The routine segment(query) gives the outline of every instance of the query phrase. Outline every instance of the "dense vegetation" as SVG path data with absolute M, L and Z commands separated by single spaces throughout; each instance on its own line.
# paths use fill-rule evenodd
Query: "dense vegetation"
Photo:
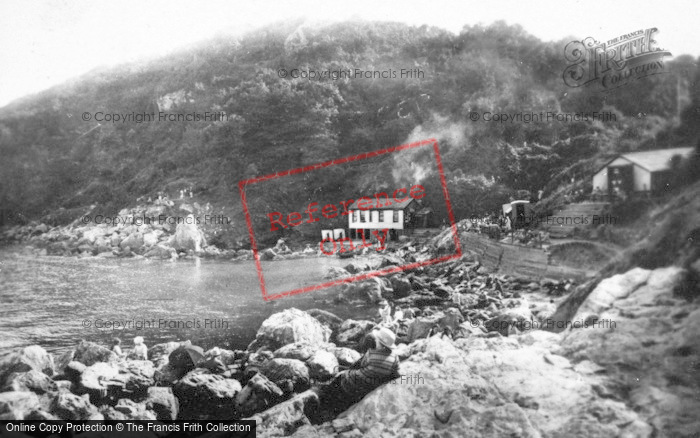
M 0 204 L 14 218 L 35 219 L 64 207 L 69 212 L 94 204 L 102 211 L 113 213 L 161 190 L 174 196 L 180 188 L 193 187 L 200 201 L 208 201 L 241 224 L 238 180 L 431 137 L 439 138 L 450 193 L 459 218 L 492 211 L 519 190 L 552 191 L 564 182 L 585 177 L 608 156 L 621 151 L 696 144 L 700 134 L 700 72 L 695 59 L 683 55 L 666 62 L 668 74 L 654 75 L 605 94 L 589 88 L 573 89 L 563 84 L 562 73 L 567 65 L 563 49 L 568 40 L 544 43 L 518 27 L 497 23 L 487 27 L 465 27 L 459 35 L 427 26 L 418 28 L 392 23 L 347 22 L 323 27 L 284 22 L 237 38 L 219 38 L 149 63 L 92 72 L 72 82 L 16 102 L 0 110 Z M 431 195 L 426 201 L 439 215 L 445 211 L 431 154 L 418 151 L 307 174 L 293 184 L 279 184 L 250 196 L 258 214 L 273 210 L 300 211 L 312 200 L 332 202 L 385 188 L 393 189 L 422 178 Z M 168 112 L 187 113 L 223 110 L 228 116 L 226 121 L 115 123 L 82 120 L 82 113 L 159 113 L 167 94 L 177 102 Z M 470 112 L 489 113 L 548 112 L 570 113 L 612 111 L 616 121 L 505 123 L 472 122 Z M 419 69 L 425 73 L 421 79 L 362 79 L 316 80 L 280 78 L 279 68 L 315 70 L 382 70 Z

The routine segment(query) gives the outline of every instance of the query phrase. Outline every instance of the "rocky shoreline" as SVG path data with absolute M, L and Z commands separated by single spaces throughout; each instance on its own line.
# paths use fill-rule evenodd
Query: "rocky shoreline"
M 0 364 L 0 380 L 4 392 L 0 397 L 0 411 L 4 418 L 124 419 L 239 418 L 253 414 L 308 389 L 311 382 L 323 382 L 333 377 L 339 366 L 346 366 L 359 359 L 361 340 L 378 324 L 374 319 L 345 321 L 326 311 L 289 309 L 273 315 L 262 324 L 255 339 L 246 350 L 233 351 L 214 348 L 204 353 L 201 363 L 216 362 L 216 369 L 199 368 L 187 369 L 183 352 L 189 341 L 154 345 L 149 349 L 148 360 L 120 359 L 105 346 L 83 341 L 74 349 L 56 358 L 39 346 L 30 346 L 7 356 Z M 415 316 L 398 321 L 395 330 L 401 343 L 397 350 L 403 359 L 410 355 L 409 345 L 436 332 L 445 332 L 456 339 L 478 333 L 499 335 L 508 324 L 534 317 L 528 308 L 517 298 L 532 288 L 560 287 L 559 283 L 538 283 L 487 274 L 478 264 L 465 259 L 381 278 L 346 284 L 334 296 L 334 300 L 372 302 L 387 299 Z M 376 257 L 372 263 L 350 262 L 343 268 L 329 268 L 327 278 L 336 278 L 386 266 L 405 264 L 408 251 Z M 554 309 L 551 305 L 545 314 L 550 315 Z
M 121 258 L 149 258 L 171 260 L 196 257 L 237 261 L 253 259 L 253 252 L 248 249 L 223 249 L 209 242 L 216 239 L 216 234 L 207 236 L 202 228 L 198 226 L 194 215 L 203 214 L 207 211 L 196 204 L 192 206 L 181 203 L 177 208 L 166 205 L 141 206 L 121 210 L 116 217 L 121 218 L 119 224 L 94 223 L 94 216 L 87 215 L 65 226 L 50 226 L 45 223 L 33 221 L 25 225 L 5 226 L 0 235 L 0 244 L 11 245 L 23 245 L 33 251 L 35 255 L 47 255 L 77 257 Z M 279 260 L 322 256 L 320 248 L 314 249 L 308 245 L 295 251 L 291 249 L 281 240 L 273 247 L 261 250 L 260 255 L 262 260 Z M 239 247 L 245 246 L 240 242 Z
M 341 367 L 360 358 L 362 338 L 378 324 L 375 318 L 343 320 L 326 311 L 289 309 L 271 315 L 260 327 L 255 338 L 245 350 L 209 349 L 196 360 L 191 358 L 189 341 L 151 345 L 147 360 L 120 359 L 106 347 L 83 341 L 73 350 L 56 358 L 38 346 L 27 347 L 0 359 L 0 419 L 256 419 L 259 436 L 337 437 L 384 436 L 553 436 L 692 436 L 700 430 L 695 414 L 700 405 L 697 397 L 700 303 L 678 295 L 695 273 L 675 267 L 646 270 L 638 268 L 602 281 L 566 319 L 579 324 L 552 331 L 538 330 L 554 319 L 560 297 L 591 285 L 576 286 L 569 281 L 539 280 L 491 273 L 468 254 L 458 260 L 343 285 L 339 290 L 323 292 L 332 300 L 374 302 L 386 299 L 406 314 L 395 324 L 402 377 L 376 389 L 337 418 L 314 425 L 318 399 L 310 386 L 331 379 Z M 431 254 L 408 247 L 369 261 L 352 260 L 343 268 L 329 268 L 328 279 L 421 259 Z

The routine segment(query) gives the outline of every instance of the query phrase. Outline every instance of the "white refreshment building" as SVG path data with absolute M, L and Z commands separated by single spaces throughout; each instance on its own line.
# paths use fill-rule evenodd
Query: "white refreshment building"
M 349 213 L 348 218 L 348 226 L 350 233 L 350 238 L 355 239 L 360 239 L 363 235 L 366 240 L 375 239 L 372 234 L 372 230 L 383 229 L 389 229 L 389 240 L 398 240 L 398 236 L 404 234 L 412 220 L 416 212 L 417 204 L 414 198 L 409 198 L 400 202 L 393 200 L 389 205 L 373 206 L 372 208 L 364 210 L 358 208 L 359 201 L 355 201 L 348 209 Z

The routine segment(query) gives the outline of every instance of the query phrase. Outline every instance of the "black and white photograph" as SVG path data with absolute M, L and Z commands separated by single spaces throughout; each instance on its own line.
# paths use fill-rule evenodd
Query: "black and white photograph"
M 0 4 L 0 437 L 179 437 L 414 438 L 700 437 L 700 38 L 696 33 L 700 2 L 621 0 L 615 2 L 476 0 L 322 2 L 318 0 L 211 0 L 207 1 L 3 0 Z

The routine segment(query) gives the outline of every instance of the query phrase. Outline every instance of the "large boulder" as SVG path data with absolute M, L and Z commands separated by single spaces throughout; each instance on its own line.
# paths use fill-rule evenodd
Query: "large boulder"
M 309 370 L 309 374 L 311 378 L 317 381 L 326 381 L 333 377 L 338 371 L 339 363 L 334 353 L 328 351 L 318 350 L 306 363 Z
M 137 396 L 144 395 L 150 387 L 154 385 L 155 381 L 154 377 L 155 373 L 155 368 L 152 362 L 147 360 L 129 360 L 120 364 L 120 372 L 126 375 L 125 390 L 128 392 Z
M 118 233 L 114 233 L 110 236 L 109 241 L 110 246 L 114 247 L 118 247 L 121 240 Z
M 299 392 L 309 388 L 310 380 L 309 370 L 304 362 L 294 359 L 288 359 L 276 358 L 268 361 L 261 367 L 260 372 L 287 393 L 292 391 Z
M 235 417 L 235 396 L 242 390 L 241 385 L 237 380 L 227 379 L 219 375 L 211 374 L 208 370 L 196 369 L 187 374 L 174 385 L 173 392 L 179 400 L 181 413 L 179 417 L 189 419 L 231 419 Z
M 266 261 L 273 260 L 277 255 L 273 249 L 269 248 L 260 252 L 259 255 L 260 260 Z
M 160 232 L 153 231 L 143 235 L 143 241 L 145 246 L 150 247 L 158 244 Z
M 354 363 L 361 358 L 361 354 L 355 350 L 348 348 L 343 347 L 339 347 L 334 349 L 334 354 L 337 360 L 339 365 L 348 366 Z
M 85 341 L 81 341 L 74 353 L 73 360 L 80 362 L 87 366 L 90 366 L 98 362 L 113 362 L 118 359 L 115 353 L 109 349 L 93 342 Z
M 139 420 L 146 420 L 155 421 L 157 418 L 156 413 L 150 410 L 145 402 L 138 402 L 128 399 L 120 399 L 115 406 L 106 406 L 100 410 L 106 420 L 126 421 Z
M 257 426 L 256 433 L 258 437 L 275 437 L 288 436 L 304 426 L 309 426 L 311 423 L 305 412 L 317 409 L 319 405 L 319 401 L 318 397 L 314 391 L 308 390 L 270 408 L 260 413 L 245 419 L 255 421 Z M 301 435 L 304 436 L 315 436 L 313 435 Z
M 134 397 L 141 397 L 145 395 L 149 387 L 155 384 L 155 368 L 152 362 L 140 360 L 116 363 L 98 362 L 88 367 L 81 373 L 79 386 L 85 393 L 89 394 L 92 401 L 97 404 L 108 396 L 119 398 L 128 394 Z
M 602 280 L 594 290 L 590 294 L 579 308 L 577 314 L 579 319 L 585 319 L 591 316 L 598 316 L 605 310 L 609 309 L 616 301 L 626 298 L 642 285 L 646 283 L 651 273 L 651 271 L 640 268 L 635 268 L 623 274 L 619 274 Z
M 330 337 L 331 331 L 317 320 L 307 313 L 295 308 L 291 308 L 272 315 L 263 322 L 256 335 L 255 339 L 248 347 L 248 351 L 256 351 L 262 348 L 274 351 L 283 346 L 291 343 L 300 342 L 305 342 L 311 344 L 320 344 L 328 341 Z
M 34 228 L 34 233 L 38 234 L 42 234 L 48 232 L 49 230 L 49 226 L 43 223 L 41 223 Z
M 418 339 L 426 338 L 432 331 L 434 335 L 441 332 L 447 327 L 453 333 L 457 333 L 462 322 L 462 317 L 458 310 L 453 308 L 449 308 L 428 316 L 413 318 L 410 322 L 406 339 L 401 339 L 407 343 L 410 343 Z
M 172 386 L 190 370 L 186 370 L 180 369 L 173 367 L 170 363 L 166 363 L 156 368 L 155 375 L 154 373 L 155 384 L 159 386 Z
M 107 233 L 107 228 L 103 227 L 95 226 L 97 227 L 93 227 L 85 229 L 82 234 L 82 238 L 91 244 L 95 243 L 97 239 L 103 237 Z
M 366 335 L 373 330 L 376 326 L 375 322 L 364 320 L 356 320 L 348 319 L 341 325 L 336 336 L 336 340 L 339 345 L 354 348 L 358 347 Z
M 191 250 L 198 253 L 206 243 L 203 233 L 198 228 L 193 216 L 189 214 L 184 222 L 177 225 L 172 241 L 172 246 L 178 251 L 187 251 Z
M 504 336 L 508 336 L 515 329 L 522 331 L 528 329 L 533 325 L 534 317 L 531 312 L 525 301 L 523 299 L 523 305 L 518 306 L 518 307 L 506 308 L 501 311 L 495 316 L 484 322 L 484 327 L 489 331 L 493 332 L 497 331 Z
M 5 420 L 25 420 L 31 413 L 43 409 L 39 397 L 34 392 L 22 391 L 13 391 L 11 392 L 4 392 L 0 393 L 0 419 Z
M 266 362 L 274 358 L 273 353 L 267 350 L 262 350 L 255 353 L 250 353 L 245 364 L 245 368 L 243 373 L 244 379 L 248 379 L 257 373 L 259 373 L 262 368 Z
M 63 368 L 63 376 L 68 379 L 71 383 L 75 384 L 79 383 L 82 377 L 82 373 L 87 369 L 87 366 L 80 362 L 76 361 L 71 361 Z
M 367 280 L 351 282 L 344 285 L 341 294 L 344 299 L 352 301 L 364 301 L 374 303 L 380 302 L 380 301 L 388 296 L 391 289 L 385 282 L 387 280 L 377 277 L 373 277 Z
M 236 411 L 243 416 L 249 416 L 266 409 L 270 406 L 275 405 L 277 401 L 281 400 L 283 393 L 281 389 L 262 374 L 257 373 L 248 381 L 246 385 L 236 396 Z
M 26 391 L 33 392 L 40 395 L 43 394 L 56 392 L 58 389 L 56 383 L 48 376 L 42 372 L 35 370 L 11 374 L 5 379 L 5 384 L 0 390 L 0 392 L 5 391 Z
M 318 309 L 311 309 L 306 312 L 316 319 L 322 324 L 330 328 L 332 332 L 336 332 L 338 328 L 342 325 L 343 319 L 332 313 L 324 310 Z
M 356 261 L 353 261 L 345 266 L 344 269 L 347 272 L 351 274 L 357 274 L 361 272 L 369 269 L 368 265 L 367 264 L 363 264 Z
M 204 361 L 208 361 L 214 359 L 218 360 L 225 366 L 229 366 L 242 363 L 246 359 L 248 354 L 246 352 L 239 350 L 231 350 L 214 347 L 204 353 Z
M 165 343 L 159 344 L 154 345 L 148 349 L 148 359 L 152 361 L 156 367 L 161 366 L 169 362 L 169 355 L 174 351 L 180 347 L 181 343 L 177 342 L 169 342 Z
M 273 353 L 275 358 L 280 358 L 295 359 L 304 362 L 308 361 L 319 349 L 319 345 L 314 345 L 304 342 L 300 342 L 298 343 L 288 344 L 280 348 Z
M 394 294 L 394 298 L 402 298 L 406 297 L 411 294 L 412 288 L 412 284 L 407 278 L 399 276 L 395 276 L 390 279 Z
M 177 253 L 176 253 L 175 249 L 161 245 L 156 244 L 144 254 L 145 257 L 150 258 L 169 259 L 177 257 Z
M 119 247 L 123 250 L 128 247 L 131 251 L 139 253 L 142 249 L 144 244 L 143 234 L 136 232 L 131 234 L 126 237 L 120 242 Z
M 116 363 L 98 362 L 86 368 L 80 376 L 80 392 L 88 394 L 93 402 L 98 404 L 103 399 L 107 397 L 108 393 L 118 393 L 124 388 L 126 381 L 125 377 L 120 375 L 119 368 Z
M 0 362 L 0 385 L 4 385 L 6 379 L 11 373 L 25 372 L 35 370 L 43 373 L 49 376 L 53 376 L 55 372 L 55 365 L 52 355 L 48 353 L 42 348 L 36 345 L 24 348 L 14 353 L 6 355 Z
M 111 254 L 112 250 L 111 246 L 103 245 L 98 245 L 95 250 L 94 252 L 98 255 L 102 254 L 103 255 Z
M 414 282 L 414 292 L 408 296 L 403 298 L 397 299 L 394 301 L 396 305 L 400 305 L 402 307 L 416 307 L 420 308 L 428 306 L 438 306 L 448 300 L 438 296 L 431 291 L 421 290 L 416 291 Z
M 381 257 L 380 268 L 395 266 L 400 266 L 406 263 L 402 258 L 394 254 L 382 254 Z
M 351 274 L 348 271 L 342 268 L 332 266 L 327 268 L 325 273 L 324 275 L 324 279 L 328 279 L 330 280 L 340 278 L 347 277 Z
M 179 404 L 178 400 L 173 393 L 172 388 L 168 387 L 150 387 L 148 389 L 146 403 L 147 408 L 155 412 L 157 419 L 161 421 L 176 420 L 179 412 Z
M 144 215 L 148 217 L 156 217 L 167 214 L 167 208 L 165 205 L 153 204 L 146 208 Z M 123 214 L 128 214 L 128 211 Z M 121 211 L 119 215 L 122 215 Z M 165 223 L 167 224 L 167 220 Z
M 64 420 L 103 420 L 104 416 L 99 412 L 98 408 L 91 403 L 88 395 L 79 396 L 69 392 L 61 391 L 54 399 L 51 408 L 51 413 Z

